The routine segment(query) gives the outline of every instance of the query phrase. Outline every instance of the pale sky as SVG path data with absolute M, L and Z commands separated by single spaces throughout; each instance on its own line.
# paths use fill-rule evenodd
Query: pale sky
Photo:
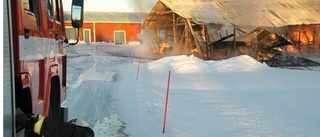
M 84 0 L 84 10 L 87 11 L 96 11 L 115 12 L 150 12 L 150 11 L 158 0 Z M 72 0 L 63 0 L 64 11 L 69 11 L 71 10 L 71 6 Z

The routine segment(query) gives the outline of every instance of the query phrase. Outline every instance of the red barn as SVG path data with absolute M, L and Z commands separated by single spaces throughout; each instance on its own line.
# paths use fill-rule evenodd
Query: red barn
M 141 24 L 145 18 L 149 13 L 129 12 L 84 12 L 84 20 L 83 27 L 79 29 L 80 34 L 79 35 L 79 40 L 84 41 L 88 43 L 93 42 L 108 42 L 118 44 L 127 44 L 131 42 L 139 42 L 139 35 L 141 28 Z M 72 40 L 76 40 L 76 29 L 72 28 L 71 21 L 71 12 L 65 12 L 65 22 L 67 35 L 68 39 Z

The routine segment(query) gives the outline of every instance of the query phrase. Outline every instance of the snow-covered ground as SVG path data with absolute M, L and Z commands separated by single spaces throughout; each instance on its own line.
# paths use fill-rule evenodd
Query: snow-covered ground
M 69 109 L 69 118 L 82 118 L 87 120 L 93 128 L 97 137 L 119 137 L 123 136 L 142 137 L 209 137 L 214 136 L 225 137 L 272 136 L 290 137 L 297 136 L 320 136 L 320 69 L 315 67 L 315 71 L 271 68 L 247 56 L 239 56 L 225 60 L 213 61 L 205 61 L 196 57 L 183 55 L 166 57 L 156 60 L 141 60 L 140 69 L 138 57 L 131 60 L 130 56 L 147 56 L 141 46 L 111 45 L 101 43 L 89 44 L 91 45 L 82 44 L 67 47 L 68 62 L 67 75 L 67 100 L 65 104 Z M 163 129 L 165 101 L 167 88 L 169 71 L 171 72 L 167 118 L 166 122 L 165 133 L 162 133 Z

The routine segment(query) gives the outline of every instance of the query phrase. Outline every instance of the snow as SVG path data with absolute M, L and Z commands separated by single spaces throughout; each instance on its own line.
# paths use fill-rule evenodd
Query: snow
M 217 136 L 222 137 L 237 136 L 241 137 L 254 136 L 320 136 L 320 72 L 318 67 L 316 71 L 272 68 L 245 55 L 224 60 L 212 61 L 205 61 L 193 56 L 182 55 L 165 57 L 157 60 L 142 59 L 139 68 L 139 58 L 130 58 L 131 56 L 148 58 L 146 48 L 141 46 L 123 45 L 114 45 L 103 43 L 94 43 L 89 45 L 83 44 L 67 47 L 68 62 L 67 75 L 67 100 L 65 104 L 69 109 L 69 119 L 76 118 L 86 119 L 98 137 L 119 137 L 123 136 L 142 137 L 192 137 L 197 136 L 206 137 Z M 167 115 L 165 133 L 162 133 L 163 129 L 165 101 L 167 88 L 169 71 L 171 72 Z

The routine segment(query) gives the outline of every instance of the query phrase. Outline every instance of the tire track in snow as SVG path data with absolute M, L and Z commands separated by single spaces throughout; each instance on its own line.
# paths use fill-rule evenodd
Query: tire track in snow
M 69 86 L 72 88 L 74 88 L 79 87 L 79 86 L 82 82 L 82 81 L 86 80 L 87 77 L 91 75 L 89 74 L 91 74 L 95 71 L 96 67 L 96 65 L 94 64 L 92 65 L 91 65 L 89 69 L 84 71 L 81 75 L 79 75 L 78 79 L 77 77 L 76 83 L 75 83 Z

